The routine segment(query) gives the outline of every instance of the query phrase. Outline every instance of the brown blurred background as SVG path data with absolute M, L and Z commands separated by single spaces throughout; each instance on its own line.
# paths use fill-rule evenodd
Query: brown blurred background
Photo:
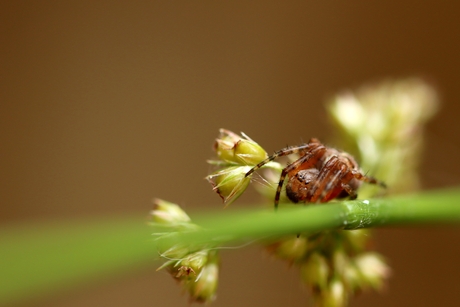
M 421 173 L 424 189 L 460 184 L 458 105 L 460 70 L 460 3 L 453 1 L 403 1 L 382 2 L 356 1 L 253 1 L 161 1 L 68 1 L 2 1 L 0 8 L 0 138 L 1 144 L 0 223 L 9 223 L 40 218 L 61 218 L 149 212 L 152 197 L 160 197 L 180 204 L 192 211 L 221 208 L 222 204 L 203 179 L 209 169 L 205 161 L 213 155 L 211 145 L 220 127 L 245 132 L 270 151 L 316 136 L 326 140 L 332 133 L 323 105 L 325 99 L 336 91 L 383 78 L 422 75 L 437 84 L 443 103 L 439 116 L 427 126 L 427 148 Z M 353 306 L 460 306 L 459 228 L 442 226 L 381 229 L 377 232 L 376 248 L 387 256 L 394 270 L 388 289 L 382 294 L 369 293 L 355 300 Z M 306 306 L 308 299 L 295 270 L 271 259 L 257 247 L 224 253 L 218 299 L 213 306 Z M 26 306 L 187 306 L 187 300 L 168 275 L 155 272 L 156 264 L 101 284 L 91 283 L 74 290 L 31 303 Z M 258 198 L 253 193 L 233 205 L 239 207 Z

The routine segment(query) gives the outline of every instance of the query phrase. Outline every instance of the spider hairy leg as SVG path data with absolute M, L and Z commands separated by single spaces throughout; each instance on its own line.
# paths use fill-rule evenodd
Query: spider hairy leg
M 353 177 L 359 180 L 367 183 L 374 184 L 378 185 L 384 188 L 387 188 L 387 185 L 383 182 L 376 179 L 375 178 L 364 175 L 359 171 L 357 170 L 352 170 Z
M 354 189 L 348 184 L 342 184 L 342 188 L 349 194 L 349 198 L 350 200 L 354 200 L 357 199 L 358 195 Z
M 315 145 L 320 144 L 318 140 L 312 138 L 308 144 L 304 144 L 297 146 L 290 146 L 277 151 L 272 155 L 267 158 L 256 165 L 244 175 L 247 177 L 262 167 L 266 164 L 278 158 L 279 157 L 298 153 L 302 154 L 302 152 L 306 152 L 310 151 L 313 145 Z
M 342 191 L 342 187 L 344 184 L 348 184 L 349 181 L 354 178 L 352 174 L 348 171 L 348 167 L 342 162 L 341 162 L 337 156 L 332 156 L 326 163 L 321 170 L 316 181 L 310 189 L 308 194 L 309 198 L 309 202 L 315 203 L 318 202 L 326 202 L 334 198 Z

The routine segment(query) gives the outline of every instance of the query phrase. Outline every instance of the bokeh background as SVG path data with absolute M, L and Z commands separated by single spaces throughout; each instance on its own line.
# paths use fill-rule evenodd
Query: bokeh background
M 426 1 L 404 0 L 379 2 L 361 1 L 139 1 L 3 1 L 0 5 L 0 147 L 0 223 L 7 224 L 39 219 L 55 219 L 149 212 L 152 197 L 162 197 L 195 212 L 222 208 L 221 202 L 203 179 L 210 169 L 205 160 L 213 156 L 212 143 L 220 127 L 245 132 L 270 151 L 316 137 L 327 140 L 333 132 L 324 108 L 324 101 L 337 91 L 389 77 L 423 76 L 437 86 L 443 102 L 439 115 L 427 126 L 426 149 L 421 172 L 424 189 L 446 187 L 460 183 L 458 104 L 460 72 L 460 4 L 455 1 Z M 459 228 L 443 226 L 433 227 L 388 228 L 377 231 L 375 247 L 387 257 L 395 271 L 384 294 L 368 293 L 353 301 L 353 306 L 459 306 Z M 306 306 L 308 299 L 296 271 L 272 259 L 257 247 L 224 252 L 218 298 L 213 306 Z M 157 263 L 99 282 L 91 282 L 54 295 L 23 303 L 17 306 L 188 306 L 188 300 L 167 274 L 155 271 Z M 231 206 L 241 207 L 258 199 L 254 193 Z

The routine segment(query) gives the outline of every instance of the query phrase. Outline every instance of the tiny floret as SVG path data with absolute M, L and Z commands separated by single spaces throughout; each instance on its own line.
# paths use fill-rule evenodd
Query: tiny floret
M 188 289 L 193 300 L 199 302 L 209 302 L 215 299 L 218 282 L 218 273 L 219 271 L 218 264 L 214 262 L 210 262 L 202 268 L 201 272 L 197 277 L 195 281 L 187 283 L 186 286 Z
M 214 147 L 219 159 L 232 164 L 245 165 L 255 165 L 267 157 L 267 153 L 262 147 L 243 133 L 241 137 L 231 131 L 224 129 L 220 129 L 220 134 L 218 139 L 217 137 Z
M 168 224 L 170 225 L 175 224 L 186 223 L 190 222 L 190 218 L 178 205 L 159 199 L 154 199 L 154 208 L 151 212 L 153 222 L 161 224 Z
M 214 190 L 222 199 L 224 203 L 228 205 L 234 201 L 245 191 L 248 186 L 250 181 L 250 177 L 245 177 L 245 174 L 252 168 L 247 166 L 236 166 L 232 167 L 229 167 L 208 176 L 206 178 L 212 185 Z

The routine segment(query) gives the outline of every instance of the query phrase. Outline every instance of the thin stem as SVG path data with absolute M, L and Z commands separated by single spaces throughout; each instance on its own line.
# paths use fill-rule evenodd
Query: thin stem
M 229 242 L 262 239 L 290 234 L 295 234 L 305 232 L 313 232 L 337 228 L 346 229 L 353 229 L 384 225 L 424 223 L 460 223 L 460 190 L 456 189 L 401 196 L 385 199 L 363 200 L 346 201 L 321 205 L 299 206 L 286 206 L 275 212 L 270 210 L 262 211 L 248 211 L 230 214 L 223 214 L 213 217 L 209 217 L 198 223 L 202 228 L 196 231 L 175 234 L 157 242 L 160 246 L 178 244 L 186 244 L 197 247 L 208 244 L 216 245 Z
M 449 190 L 437 191 L 377 200 L 360 200 L 305 206 L 282 206 L 276 213 L 271 210 L 249 210 L 234 212 L 227 210 L 206 217 L 194 218 L 193 222 L 201 226 L 200 230 L 194 230 L 171 235 L 156 241 L 151 234 L 155 231 L 146 225 L 144 217 L 104 218 L 88 220 L 52 222 L 47 221 L 0 227 L 0 285 L 0 305 L 26 298 L 33 294 L 49 293 L 80 282 L 125 268 L 147 263 L 158 256 L 155 247 L 173 246 L 178 243 L 191 248 L 203 246 L 210 248 L 233 242 L 248 242 L 285 235 L 339 228 L 349 229 L 396 224 L 404 225 L 418 223 L 460 223 L 460 188 Z

